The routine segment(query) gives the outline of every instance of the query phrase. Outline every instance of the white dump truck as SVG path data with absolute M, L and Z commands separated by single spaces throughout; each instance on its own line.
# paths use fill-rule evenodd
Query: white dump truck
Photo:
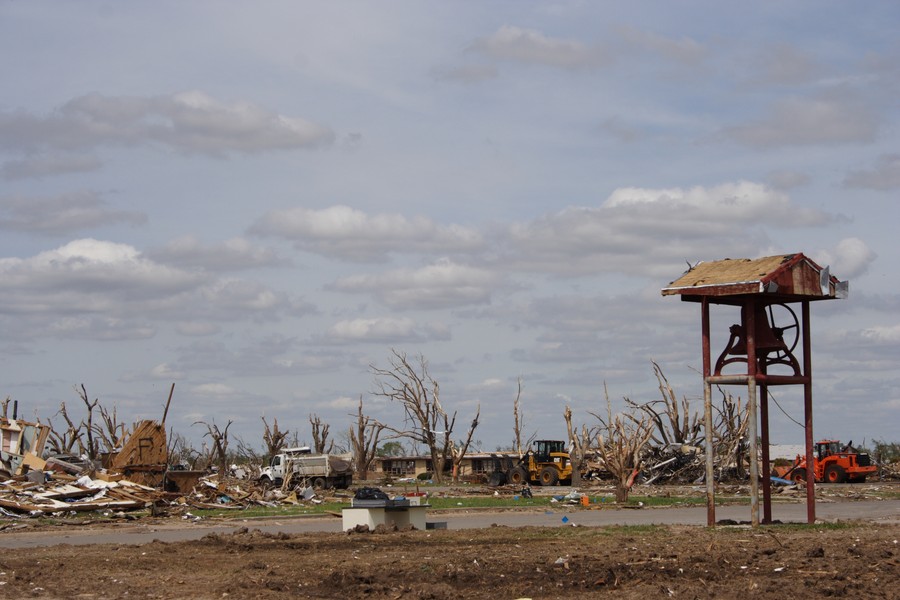
M 313 487 L 321 489 L 332 488 L 347 489 L 352 483 L 352 465 L 350 456 L 346 455 L 312 454 L 310 447 L 286 448 L 272 458 L 270 465 L 263 470 L 259 481 L 265 485 L 284 487 Z

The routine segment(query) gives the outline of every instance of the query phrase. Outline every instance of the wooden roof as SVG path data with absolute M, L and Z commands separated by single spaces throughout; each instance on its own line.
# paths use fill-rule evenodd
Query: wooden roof
M 823 268 L 801 253 L 750 259 L 729 259 L 698 263 L 662 290 L 662 295 L 681 295 L 684 300 L 698 301 L 702 296 L 726 297 L 753 294 L 763 294 L 775 297 L 780 301 L 825 299 L 846 297 L 848 290 L 848 282 L 841 282 L 831 275 L 827 267 Z

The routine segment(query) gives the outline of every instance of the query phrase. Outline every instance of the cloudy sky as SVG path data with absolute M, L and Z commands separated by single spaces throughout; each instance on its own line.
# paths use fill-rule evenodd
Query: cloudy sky
M 810 1 L 782 3 L 610 2 L 0 2 L 0 290 L 0 395 L 16 399 L 22 417 L 52 417 L 61 402 L 77 405 L 76 384 L 126 419 L 160 418 L 171 383 L 176 386 L 168 425 L 196 440 L 203 434 L 194 421 L 217 422 L 252 445 L 261 445 L 261 414 L 309 440 L 309 414 L 317 414 L 341 439 L 362 396 L 368 414 L 396 423 L 396 411 L 375 395 L 371 366 L 387 367 L 391 349 L 426 357 L 445 404 L 467 425 L 479 403 L 483 420 L 476 436 L 487 451 L 510 443 L 516 382 L 521 377 L 526 430 L 551 439 L 564 436 L 563 408 L 570 404 L 578 422 L 606 409 L 604 385 L 614 403 L 659 399 L 651 361 L 658 362 L 680 395 L 701 403 L 699 307 L 659 294 L 690 262 L 802 252 L 851 285 L 849 299 L 812 304 L 815 437 L 896 441 L 900 416 L 900 245 L 897 241 L 899 179 L 900 5 L 892 1 L 851 3 Z M 771 418 L 774 442 L 801 444 L 802 390 L 779 387 Z M 714 316 L 715 354 L 724 347 L 732 315 Z

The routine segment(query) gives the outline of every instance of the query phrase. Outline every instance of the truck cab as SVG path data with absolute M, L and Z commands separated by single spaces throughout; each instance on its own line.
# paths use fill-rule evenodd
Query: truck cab
M 274 455 L 271 460 L 269 466 L 265 467 L 260 476 L 260 482 L 265 485 L 281 486 L 284 482 L 285 468 L 285 463 L 292 457 L 306 455 L 310 455 L 312 451 L 309 446 L 302 446 L 283 449 L 281 453 Z

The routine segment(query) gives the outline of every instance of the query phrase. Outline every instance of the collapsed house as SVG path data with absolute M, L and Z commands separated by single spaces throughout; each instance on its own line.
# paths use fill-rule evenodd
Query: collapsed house
M 0 473 L 7 477 L 20 475 L 35 467 L 42 468 L 44 461 L 40 458 L 51 429 L 48 426 L 16 419 L 14 415 L 13 418 L 0 417 Z

